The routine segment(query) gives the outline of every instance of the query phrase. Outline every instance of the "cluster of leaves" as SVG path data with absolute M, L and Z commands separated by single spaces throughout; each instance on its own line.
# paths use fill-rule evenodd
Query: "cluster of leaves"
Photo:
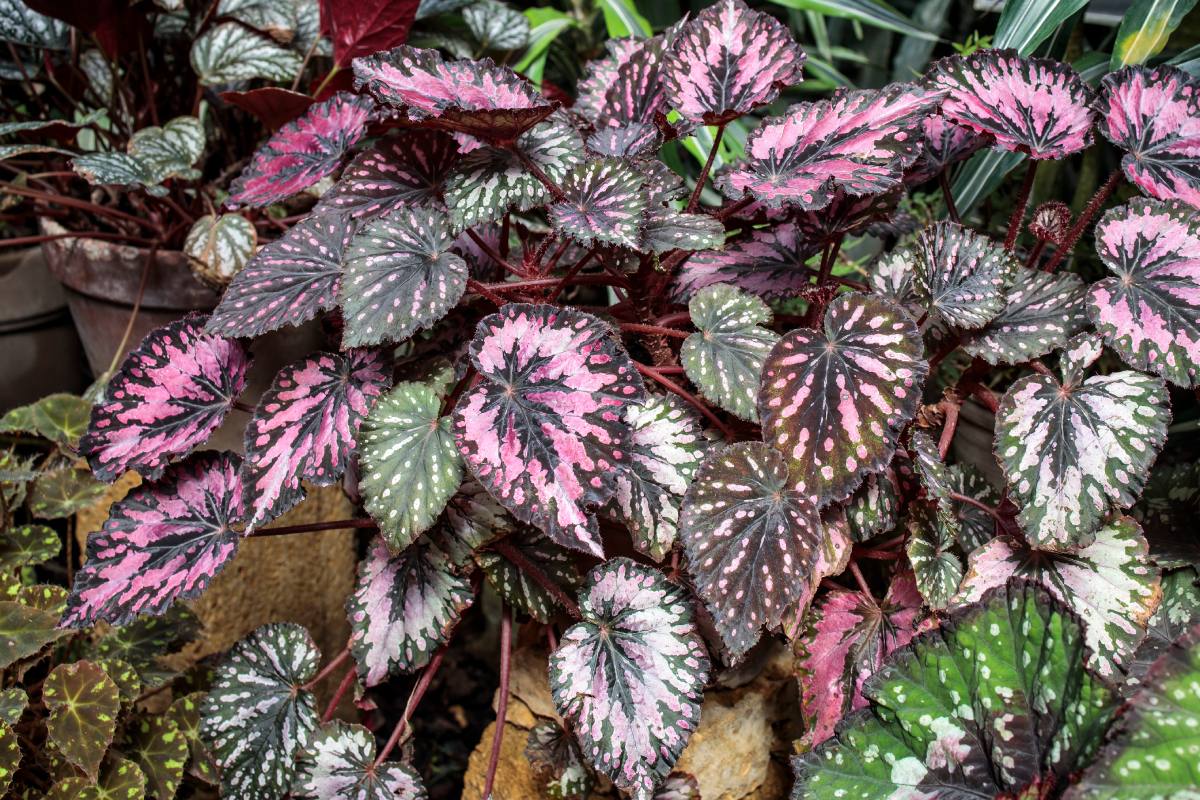
M 1199 597 L 1194 555 L 1151 546 L 1152 526 L 1178 538 L 1171 500 L 1141 499 L 1167 441 L 1171 392 L 1200 386 L 1199 81 L 1173 66 L 1129 66 L 1105 76 L 1095 91 L 1069 64 L 990 48 L 939 60 L 919 79 L 796 103 L 756 122 L 740 159 L 710 174 L 723 199 L 702 204 L 711 158 L 691 188 L 657 156 L 664 144 L 713 126 L 714 150 L 728 128 L 800 82 L 807 57 L 777 18 L 724 0 L 652 37 L 618 39 L 590 66 L 569 109 L 505 66 L 405 44 L 348 60 L 353 82 L 276 130 L 232 184 L 228 208 L 274 208 L 327 181 L 314 207 L 246 262 L 212 314 L 193 314 L 152 332 L 126 359 L 93 406 L 78 450 L 103 482 L 136 470 L 144 482 L 113 506 L 65 600 L 64 629 L 170 613 L 205 589 L 250 537 L 305 498 L 305 485 L 354 484 L 375 531 L 347 606 L 351 639 L 327 669 L 349 662 L 343 688 L 421 671 L 407 714 L 381 751 L 370 731 L 319 716 L 312 691 L 322 656 L 302 627 L 270 624 L 239 643 L 218 668 L 199 725 L 230 797 L 424 797 L 418 774 L 391 755 L 459 622 L 483 586 L 554 635 L 548 678 L 559 719 L 530 736 L 530 757 L 552 792 L 583 797 L 598 774 L 635 799 L 695 794 L 673 768 L 698 723 L 709 678 L 776 633 L 796 639 L 807 752 L 795 762 L 796 796 L 1136 796 L 1147 785 L 1184 793 L 1195 786 Z M 251 410 L 242 453 L 198 451 L 241 399 L 256 336 L 323 317 L 331 345 L 282 368 Z M 975 152 L 1017 154 L 1028 163 L 1007 230 L 957 212 L 946 176 Z M 1070 157 L 1106 140 L 1122 158 L 1118 171 L 1077 214 L 1059 204 L 1026 209 L 1038 164 Z M 976 410 L 989 421 L 996 484 L 955 450 L 960 419 Z M 944 219 L 906 226 L 906 197 L 928 183 L 944 189 Z M 873 230 L 890 246 L 858 274 L 840 258 L 843 246 Z M 1109 277 L 1060 270 L 1094 222 L 1094 250 Z M 465 16 L 478 41 L 507 41 L 485 24 L 488 4 Z M 1099 214 L 1123 178 L 1140 194 Z

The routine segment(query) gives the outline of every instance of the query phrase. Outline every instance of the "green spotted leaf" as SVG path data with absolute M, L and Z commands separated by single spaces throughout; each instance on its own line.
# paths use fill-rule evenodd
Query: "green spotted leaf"
M 215 786 L 218 782 L 218 769 L 201 735 L 201 711 L 204 693 L 196 692 L 175 699 L 167 712 L 170 718 L 176 722 L 177 727 L 187 744 L 189 753 L 187 773 L 207 784 Z
M 15 600 L 0 601 L 0 668 L 6 668 L 16 662 L 37 654 L 47 645 L 69 634 L 69 630 L 58 628 L 60 614 L 31 606 Z
M 487 580 L 507 603 L 539 622 L 548 623 L 559 605 L 553 596 L 517 564 L 494 550 L 481 550 L 475 557 Z M 525 560 L 539 569 L 543 575 L 568 592 L 572 591 L 581 580 L 571 554 L 540 531 L 531 528 L 524 530 L 520 535 L 505 539 Z
M 101 762 L 113 740 L 120 704 L 118 687 L 98 664 L 88 661 L 79 661 L 56 666 L 46 678 L 41 697 L 49 712 L 47 727 L 50 742 L 65 759 L 88 774 L 94 780 L 98 778 Z
M 11 725 L 16 723 L 0 722 L 0 794 L 6 792 L 20 764 L 22 757 L 21 747 L 17 736 L 12 729 Z
M 375 736 L 363 726 L 334 721 L 321 727 L 301 757 L 299 774 L 292 796 L 304 800 L 426 800 L 427 796 L 420 776 L 411 766 L 394 762 L 376 763 Z
M 132 761 L 113 754 L 106 759 L 97 783 L 81 777 L 70 777 L 60 780 L 51 789 L 45 800 L 142 800 L 146 797 L 147 779 L 140 767 Z
M 194 273 L 211 284 L 224 287 L 244 267 L 254 254 L 257 241 L 256 231 L 252 223 L 245 217 L 238 213 L 214 215 L 205 215 L 195 222 L 184 241 L 183 252 L 189 257 Z
M 192 66 L 203 86 L 211 86 L 259 78 L 280 82 L 292 80 L 301 68 L 302 56 L 276 43 L 269 37 L 235 22 L 225 22 L 208 29 L 193 42 L 190 57 Z
M 980 602 L 953 613 L 941 626 L 917 637 L 909 646 L 892 654 L 862 688 L 868 707 L 846 719 L 836 737 L 792 761 L 796 777 L 793 800 L 875 797 L 1015 797 L 1031 787 L 1062 785 L 1092 757 L 1118 703 L 1109 685 L 1083 667 L 1087 654 L 1083 629 L 1066 607 L 1031 583 L 1012 582 L 988 593 Z
M 127 732 L 128 741 L 122 751 L 139 765 L 146 777 L 148 785 L 148 795 L 159 800 L 172 800 L 182 781 L 189 756 L 188 741 L 175 720 L 168 715 L 142 716 L 133 722 Z
M 1049 273 L 1040 270 L 1019 269 L 1005 298 L 1003 308 L 983 327 L 963 334 L 962 345 L 968 354 L 981 358 L 991 364 L 1017 364 L 1045 355 L 1063 346 L 1086 326 L 1087 318 L 1085 305 L 1086 287 L 1077 275 L 1065 272 Z
M 61 550 L 62 542 L 58 533 L 52 528 L 42 525 L 22 525 L 9 527 L 0 532 L 0 567 L 11 568 L 40 565 L 56 557 Z
M 710 250 L 723 248 L 725 238 L 724 225 L 718 220 L 706 214 L 683 213 L 667 207 L 649 209 L 644 220 L 642 248 L 657 253 L 663 253 L 673 250 Z
M 405 382 L 398 384 L 375 404 L 361 427 L 358 439 L 363 470 L 361 484 L 367 510 L 378 523 L 384 538 L 394 553 L 402 550 L 434 523 L 461 483 L 462 463 L 451 432 L 449 416 L 439 417 L 442 399 L 429 385 Z
M 38 434 L 57 444 L 75 447 L 89 424 L 92 404 L 83 398 L 71 394 L 60 393 L 48 395 L 30 406 L 32 428 Z
M 41 473 L 34 483 L 28 498 L 29 509 L 35 517 L 43 519 L 57 519 L 71 516 L 80 510 L 96 503 L 106 493 L 107 485 L 95 479 L 89 469 L 64 467 Z
M 318 720 L 313 693 L 301 687 L 316 675 L 320 654 L 307 631 L 297 623 L 274 623 L 261 627 L 237 643 L 216 672 L 213 686 L 202 707 L 201 731 L 221 769 L 222 793 L 247 800 L 277 800 L 287 793 L 297 772 L 294 759 L 309 742 Z
M 698 331 L 685 340 L 680 353 L 687 376 L 699 389 L 705 398 L 738 417 L 750 421 L 758 421 L 757 396 L 764 360 L 781 337 L 762 326 L 771 322 L 771 311 L 763 300 L 729 285 L 718 284 L 706 287 L 695 293 L 689 303 L 690 316 Z
M 143 688 L 141 678 L 136 669 L 126 662 L 119 659 L 109 659 L 101 658 L 94 660 L 116 684 L 122 704 L 127 707 L 139 699 Z
M 28 696 L 23 687 L 11 687 L 0 691 L 0 720 L 11 727 L 16 726 L 28 705 Z
M 116 659 L 126 662 L 136 669 L 147 688 L 157 688 L 176 675 L 160 663 L 161 657 L 178 651 L 199 635 L 201 628 L 200 620 L 184 604 L 175 604 L 161 616 L 142 616 L 127 625 L 113 628 L 93 645 L 90 657 L 101 659 Z
M 946 607 L 957 590 L 963 577 L 963 568 L 960 558 L 954 550 L 958 535 L 957 520 L 940 510 L 936 512 L 923 505 L 912 508 L 908 522 L 909 540 L 905 548 L 916 579 L 917 587 L 922 597 L 931 608 L 942 609 Z
M 1157 609 L 1146 624 L 1146 636 L 1135 652 L 1127 667 L 1130 685 L 1136 686 L 1146 675 L 1154 661 L 1168 649 L 1174 641 L 1200 622 L 1200 574 L 1195 567 L 1189 566 L 1163 572 L 1161 579 L 1162 599 Z

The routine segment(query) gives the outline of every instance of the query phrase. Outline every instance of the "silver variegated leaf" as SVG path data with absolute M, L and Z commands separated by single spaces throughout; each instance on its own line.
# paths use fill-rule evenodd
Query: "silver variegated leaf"
M 906 547 L 906 553 L 912 566 L 918 590 L 927 604 L 934 609 L 944 609 L 958 590 L 963 577 L 963 566 L 954 549 L 958 535 L 958 523 L 956 518 L 941 509 L 934 511 L 925 505 L 912 508 L 908 522 L 909 540 Z
M 704 250 L 719 249 L 724 245 L 725 229 L 721 222 L 710 215 L 685 213 L 666 207 L 657 207 L 648 210 L 643 223 L 643 237 L 642 248 L 656 253 L 663 253 L 673 250 Z
M 1017 263 L 1009 251 L 988 237 L 953 222 L 941 221 L 921 234 L 911 248 L 910 255 L 914 265 L 914 289 L 918 298 L 930 311 L 955 328 L 976 329 L 986 324 L 1004 307 L 1006 290 L 1017 268 Z
M 1052 273 L 1030 269 L 1018 269 L 1001 310 L 985 326 L 962 334 L 961 345 L 968 354 L 983 359 L 991 364 L 1018 364 L 1043 356 L 1063 346 L 1086 326 L 1085 287 L 1078 275 L 1064 272 Z
M 556 229 L 589 247 L 598 244 L 611 244 L 637 249 L 641 246 L 642 221 L 648 199 L 642 174 L 625 160 L 608 158 L 585 162 L 567 174 L 561 185 L 565 198 L 549 207 L 549 216 Z
M 241 214 L 204 215 L 194 224 L 184 242 L 183 251 L 189 258 L 194 272 L 205 281 L 218 286 L 224 286 L 244 267 L 254 254 L 258 238 L 253 224 Z
M 305 800 L 426 800 L 427 794 L 419 774 L 410 766 L 395 762 L 376 763 L 375 735 L 361 725 L 353 725 L 335 720 L 322 726 L 315 734 L 300 758 L 299 771 L 291 796 Z
M 193 43 L 190 57 L 192 66 L 203 85 L 211 86 L 259 78 L 280 82 L 293 80 L 303 64 L 301 55 L 278 44 L 269 37 L 233 21 L 219 24 L 202 33 Z

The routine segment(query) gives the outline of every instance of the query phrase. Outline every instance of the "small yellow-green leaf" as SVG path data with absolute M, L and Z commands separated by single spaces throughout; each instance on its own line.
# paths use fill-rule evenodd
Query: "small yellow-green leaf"
M 61 664 L 51 671 L 44 684 L 42 698 L 49 711 L 47 726 L 50 741 L 60 754 L 94 779 L 98 779 L 101 762 L 112 741 L 120 708 L 118 687 L 99 665 L 89 661 L 79 661 L 73 663 Z

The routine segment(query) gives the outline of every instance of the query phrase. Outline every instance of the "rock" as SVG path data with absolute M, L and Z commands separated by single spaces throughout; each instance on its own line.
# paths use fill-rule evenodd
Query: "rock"
M 512 724 L 506 724 L 491 800 L 534 800 L 542 796 L 538 785 L 524 753 L 529 731 Z M 462 800 L 482 800 L 484 786 L 496 724 L 492 721 L 485 730 L 479 744 L 471 754 L 464 782 Z

